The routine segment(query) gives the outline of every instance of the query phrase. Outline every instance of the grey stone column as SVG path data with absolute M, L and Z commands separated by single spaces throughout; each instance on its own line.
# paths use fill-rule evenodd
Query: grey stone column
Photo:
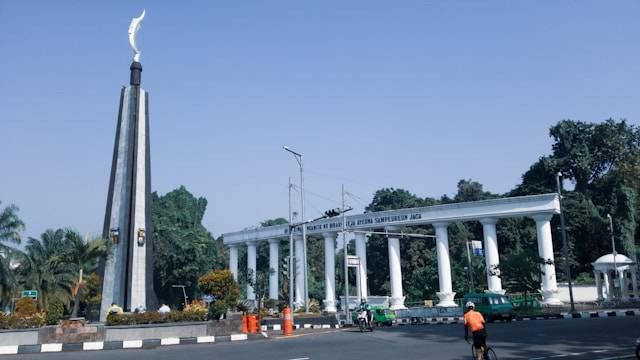
M 270 269 L 269 278 L 269 298 L 272 299 L 278 300 L 279 276 L 279 266 L 278 262 L 279 256 L 279 239 L 269 239 L 269 265 Z

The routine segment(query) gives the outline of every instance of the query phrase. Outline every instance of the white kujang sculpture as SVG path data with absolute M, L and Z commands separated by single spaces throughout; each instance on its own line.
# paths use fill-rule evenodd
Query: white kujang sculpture
M 145 16 L 145 9 L 139 17 L 132 19 L 128 31 L 129 41 L 130 45 L 134 51 L 134 56 L 133 58 L 134 62 L 139 62 L 141 53 L 139 49 L 137 48 L 136 43 L 136 35 L 140 28 L 141 27 L 141 23 Z

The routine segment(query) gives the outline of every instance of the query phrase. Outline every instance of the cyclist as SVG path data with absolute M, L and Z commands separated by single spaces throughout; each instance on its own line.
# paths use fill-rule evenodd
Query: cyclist
M 484 352 L 486 345 L 486 337 L 485 322 L 482 314 L 475 311 L 475 304 L 469 300 L 465 305 L 468 311 L 465 313 L 464 318 L 465 340 L 468 340 L 468 328 L 470 328 L 473 336 L 473 347 L 474 345 L 477 360 L 483 360 Z

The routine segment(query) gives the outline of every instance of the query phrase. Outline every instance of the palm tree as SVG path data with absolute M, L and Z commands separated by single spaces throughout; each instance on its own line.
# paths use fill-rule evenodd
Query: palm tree
M 17 214 L 19 209 L 14 205 L 9 205 L 0 212 L 0 301 L 3 305 L 10 301 L 15 290 L 16 286 L 16 281 L 13 270 L 11 267 L 11 260 L 13 255 L 19 251 L 2 243 L 9 242 L 16 244 L 20 244 L 21 240 L 20 233 L 25 227 L 24 223 L 20 220 Z
M 42 234 L 40 239 L 30 237 L 25 248 L 26 251 L 22 257 L 20 267 L 18 268 L 19 282 L 26 288 L 37 290 L 39 295 L 38 300 L 41 309 L 47 309 L 50 299 L 56 297 L 64 302 L 68 303 L 70 299 L 72 281 L 73 268 L 72 264 L 66 263 L 62 257 L 65 252 L 65 244 L 64 242 L 65 230 L 61 229 L 54 230 L 48 229 Z
M 24 224 L 17 215 L 19 209 L 14 205 L 9 205 L 0 212 L 0 252 L 4 253 L 12 249 L 1 243 L 6 242 L 11 242 L 15 244 L 20 244 L 21 241 L 20 232 L 24 230 L 25 226 Z
M 96 269 L 98 262 L 109 254 L 108 241 L 102 237 L 98 237 L 83 239 L 81 235 L 74 231 L 68 230 L 65 235 L 65 251 L 62 257 L 64 261 L 73 266 L 77 276 L 72 291 L 72 295 L 74 298 L 74 304 L 71 316 L 76 318 L 78 313 L 84 281 L 83 276 L 85 272 L 90 272 Z

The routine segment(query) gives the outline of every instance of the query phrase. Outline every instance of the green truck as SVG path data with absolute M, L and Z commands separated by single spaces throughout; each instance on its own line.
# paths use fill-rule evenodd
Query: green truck
M 470 301 L 475 304 L 475 310 L 479 312 L 483 315 L 487 322 L 492 322 L 495 320 L 503 320 L 510 322 L 515 318 L 515 314 L 513 305 L 505 295 L 493 293 L 469 293 L 464 296 L 464 303 Z
M 396 316 L 394 312 L 388 308 L 381 306 L 371 306 L 371 310 L 373 314 L 374 324 L 377 325 L 386 325 L 391 326 L 395 320 Z M 358 311 L 353 311 L 351 315 L 352 315 L 352 321 L 357 324 L 358 315 Z

